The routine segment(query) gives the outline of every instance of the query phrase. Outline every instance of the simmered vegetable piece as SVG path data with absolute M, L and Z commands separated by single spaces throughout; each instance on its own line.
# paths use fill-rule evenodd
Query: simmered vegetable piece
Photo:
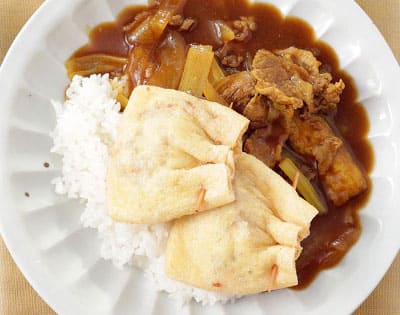
M 229 105 L 224 99 L 215 89 L 212 84 L 208 81 L 207 80 L 206 87 L 204 90 L 204 95 L 207 99 L 207 100 L 219 103 L 226 106 L 230 106 Z
M 187 92 L 195 96 L 200 97 L 202 96 L 207 84 L 210 71 L 211 65 L 214 59 L 214 54 L 211 46 L 199 45 L 192 45 L 189 50 L 186 61 L 184 70 L 181 81 L 179 86 L 179 90 Z
M 172 17 L 184 7 L 186 0 L 166 0 L 162 1 L 158 9 L 154 15 L 148 17 L 137 27 L 132 30 L 127 36 L 128 41 L 133 45 L 148 46 L 152 46 L 159 41 Z
M 103 54 L 94 54 L 90 55 L 72 58 L 67 61 L 66 66 L 69 78 L 71 79 L 74 75 L 89 76 L 92 74 L 103 73 L 118 72 L 122 72 L 125 65 L 127 64 L 128 60 L 127 58 Z
M 168 32 L 165 39 L 161 44 L 157 53 L 157 69 L 148 80 L 147 84 L 166 88 L 177 89 L 181 78 L 185 63 L 186 53 L 186 43 L 182 36 L 177 32 Z
M 131 80 L 132 86 L 135 87 L 139 85 L 148 83 L 152 76 L 158 69 L 161 64 L 156 62 L 155 61 L 156 52 L 159 47 L 161 39 L 168 24 L 174 15 L 182 9 L 186 2 L 186 0 L 166 0 L 161 2 L 159 7 L 155 14 L 147 17 L 135 28 L 126 35 L 129 43 L 133 45 L 129 58 L 129 65 L 127 69 L 127 73 Z M 162 77 L 168 71 L 168 66 L 163 68 L 162 73 L 163 71 Z M 174 49 L 173 44 L 171 39 L 172 50 Z M 177 45 L 177 41 L 175 37 L 175 42 Z M 170 53 L 166 52 L 164 53 L 167 55 Z M 162 81 L 165 82 L 165 77 Z
M 224 72 L 220 66 L 219 65 L 215 58 L 214 59 L 212 62 L 210 71 L 209 76 L 208 78 L 210 83 L 215 87 L 215 85 L 223 79 L 225 78 L 225 76 Z
M 298 173 L 297 177 L 298 175 L 297 189 L 302 196 L 319 211 L 320 214 L 324 214 L 328 211 L 326 207 L 308 179 L 304 176 L 293 162 L 290 159 L 286 158 L 280 162 L 279 166 L 282 171 L 293 181 Z

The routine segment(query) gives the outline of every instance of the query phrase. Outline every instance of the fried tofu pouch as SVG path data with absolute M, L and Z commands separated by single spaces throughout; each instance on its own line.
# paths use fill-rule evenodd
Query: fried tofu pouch
M 237 201 L 219 208 L 176 220 L 170 232 L 166 250 L 166 274 L 171 278 L 201 289 L 229 294 L 238 294 L 243 295 L 290 287 L 298 284 L 295 263 L 301 251 L 300 243 L 309 233 L 310 222 L 317 213 L 316 209 L 299 197 L 295 190 L 276 173 L 252 156 L 242 153 L 236 157 L 236 171 L 233 185 Z
M 200 99 L 183 92 L 150 86 L 139 86 L 133 91 L 119 127 L 116 142 L 109 160 L 106 178 L 107 202 L 110 216 L 113 220 L 131 223 L 149 224 L 167 222 L 196 212 L 215 208 L 233 202 L 235 198 L 232 186 L 234 174 L 234 151 L 241 146 L 241 139 L 248 127 L 249 121 L 232 110 L 219 104 Z M 196 206 L 201 191 L 208 191 L 200 209 Z

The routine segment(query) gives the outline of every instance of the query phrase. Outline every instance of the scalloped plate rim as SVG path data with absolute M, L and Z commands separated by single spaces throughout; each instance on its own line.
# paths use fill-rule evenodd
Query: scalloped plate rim
M 6 244 L 9 249 L 11 254 L 19 267 L 29 282 L 35 289 L 53 309 L 61 313 L 74 313 L 79 312 L 83 314 L 86 310 L 79 305 L 74 305 L 75 309 L 71 312 L 71 305 L 68 300 L 63 300 L 63 289 L 59 290 L 52 290 L 54 282 L 46 273 L 42 279 L 43 271 L 39 261 L 35 261 L 38 257 L 32 250 L 28 249 L 25 251 L 20 249 L 18 242 L 23 240 L 13 228 L 7 225 L 7 223 L 18 223 L 18 218 L 7 217 L 7 210 L 3 203 L 0 208 L 0 231 Z M 29 35 L 33 28 L 41 26 L 40 19 L 45 17 L 47 13 L 60 4 L 58 0 L 47 0 L 41 6 L 32 16 L 23 28 L 16 38 L 5 58 L 0 69 L 0 91 L 7 95 L 6 87 L 10 86 L 5 78 L 8 71 L 13 69 L 13 59 L 22 54 L 17 50 L 23 47 L 23 42 Z M 371 32 L 370 36 L 376 40 L 380 48 L 379 52 L 383 52 L 383 59 L 387 59 L 387 62 L 382 64 L 378 59 L 377 63 L 384 66 L 384 71 L 389 70 L 385 68 L 392 67 L 393 74 L 392 78 L 400 78 L 400 71 L 397 63 L 389 47 L 373 23 L 357 4 L 352 1 L 339 0 L 337 4 L 341 3 L 348 5 L 349 9 L 355 10 L 364 26 Z M 375 272 L 373 279 L 368 287 L 364 287 L 363 292 L 355 297 L 353 297 L 353 303 L 349 306 L 336 309 L 336 311 L 351 312 L 364 300 L 380 281 L 392 262 L 396 256 L 400 245 L 400 234 L 397 230 L 397 239 L 392 240 L 384 258 L 380 259 L 383 268 Z M 0 172 L 2 176 L 7 174 L 6 166 L 4 165 L 5 153 L 5 145 L 7 126 L 7 115 L 0 115 Z M 0 183 L 2 200 L 7 200 L 6 190 L 7 184 L 2 181 Z M 81 0 L 73 0 L 68 5 L 81 2 Z M 396 173 L 398 179 L 399 177 L 399 168 L 396 164 Z M 400 116 L 398 112 L 394 119 L 398 122 Z M 399 181 L 396 181 L 395 187 L 399 189 Z M 395 147 L 398 153 L 398 140 Z M 393 91 L 394 84 L 388 91 Z M 391 95 L 390 100 L 397 100 Z M 398 126 L 396 130 L 398 136 L 399 134 Z M 63 4 L 67 5 L 65 1 Z

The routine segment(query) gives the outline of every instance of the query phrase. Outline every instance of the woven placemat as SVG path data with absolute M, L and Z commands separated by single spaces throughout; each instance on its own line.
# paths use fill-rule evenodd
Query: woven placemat
M 0 315 L 46 315 L 54 313 L 29 285 L 14 263 L 1 239 L 0 240 Z M 358 315 L 374 315 L 378 314 L 393 315 L 400 315 L 400 256 L 399 256 L 380 284 L 371 295 L 354 314 Z M 12 41 L 25 22 L 43 1 L 39 0 L 0 0 L 0 61 L 2 60 Z M 358 2 L 373 20 L 384 35 L 392 48 L 398 60 L 400 60 L 400 29 L 399 25 L 400 15 L 400 0 L 358 0 Z

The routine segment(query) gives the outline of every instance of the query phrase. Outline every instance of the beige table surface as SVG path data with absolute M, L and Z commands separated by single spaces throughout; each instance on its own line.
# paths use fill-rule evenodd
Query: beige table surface
M 41 299 L 26 281 L 14 263 L 1 239 L 0 240 L 0 315 L 46 315 L 55 313 Z M 358 315 L 400 315 L 400 255 L 396 260 L 382 281 L 372 294 L 360 307 L 354 314 Z M 370 16 L 384 35 L 391 46 L 398 60 L 400 60 L 400 0 L 356 0 Z M 0 0 L 0 63 L 8 48 L 22 26 L 43 0 Z

